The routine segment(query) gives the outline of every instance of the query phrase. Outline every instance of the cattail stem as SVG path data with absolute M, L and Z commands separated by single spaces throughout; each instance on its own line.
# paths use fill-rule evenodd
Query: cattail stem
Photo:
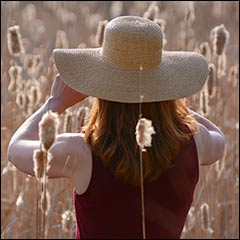
M 144 189 L 143 172 L 143 162 L 142 153 L 142 149 L 140 149 L 140 166 L 141 188 L 141 200 L 142 216 L 142 227 L 143 235 L 143 239 L 146 239 L 146 235 L 145 218 L 145 210 L 144 201 L 145 203 L 144 198 Z
M 37 186 L 36 201 L 36 239 L 39 239 L 39 223 L 40 225 L 39 216 L 39 196 L 41 183 L 39 178 L 37 178 Z
M 146 233 L 145 218 L 145 214 L 144 197 L 144 187 L 143 170 L 143 159 L 142 155 L 143 149 L 145 147 L 140 147 L 140 170 L 141 188 L 141 200 L 142 218 L 142 225 L 143 239 L 146 239 Z M 142 65 L 140 66 L 139 77 L 139 85 L 140 83 L 139 90 L 140 101 L 139 104 L 139 121 L 142 117 L 142 104 L 144 95 L 143 97 L 142 92 L 142 76 L 141 76 L 143 68 L 142 69 Z
M 185 18 L 185 46 L 184 44 L 185 48 L 184 50 L 186 51 L 187 50 L 188 38 L 188 20 L 189 19 Z
M 46 194 L 47 182 L 47 178 L 46 174 L 47 170 L 47 159 L 46 160 L 44 166 L 44 175 L 43 190 L 43 197 L 44 201 L 46 201 Z M 45 235 L 47 235 L 46 226 L 46 209 L 43 209 L 43 232 L 44 238 L 45 240 L 47 236 Z M 48 152 L 49 151 L 46 151 L 47 155 L 46 153 L 46 158 L 47 158 Z M 43 203 L 45 204 L 47 203 Z

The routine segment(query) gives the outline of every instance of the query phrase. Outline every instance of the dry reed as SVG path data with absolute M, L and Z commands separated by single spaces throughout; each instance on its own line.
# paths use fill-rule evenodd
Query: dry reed
M 22 42 L 22 37 L 19 30 L 19 27 L 20 26 L 16 25 L 8 28 L 8 47 L 9 53 L 15 57 L 17 57 L 24 53 L 24 50 Z
M 107 20 L 103 20 L 105 21 L 100 21 L 98 24 L 96 36 L 95 40 L 96 42 L 96 46 L 98 47 L 102 46 L 104 37 L 104 34 L 105 28 L 108 22 Z
M 133 2 L 123 1 L 121 9 L 116 9 L 110 13 L 112 3 L 104 2 L 76 2 L 33 2 L 1 1 L 2 24 L 1 83 L 2 93 L 1 105 L 2 117 L 1 121 L 2 135 L 1 153 L 2 165 L 2 186 L 1 199 L 2 229 L 1 238 L 6 239 L 35 238 L 37 213 L 36 206 L 42 207 L 36 203 L 37 190 L 41 194 L 41 185 L 39 189 L 35 179 L 17 170 L 11 164 L 7 164 L 6 150 L 11 136 L 24 120 L 49 97 L 50 88 L 56 73 L 52 56 L 52 47 L 77 46 L 82 43 L 82 47 L 96 45 L 90 38 L 94 40 L 98 22 L 103 19 L 111 19 L 113 14 L 117 14 L 117 10 L 125 14 L 142 16 L 151 3 L 137 1 Z M 187 39 L 185 32 L 185 13 L 186 19 L 192 17 L 187 12 L 188 2 L 171 2 L 163 1 L 156 4 L 160 6 L 161 11 L 153 14 L 152 20 L 159 18 L 164 19 L 167 26 L 164 30 L 168 50 L 182 50 L 186 49 L 192 51 L 209 38 L 209 33 L 207 29 L 213 29 L 216 23 L 225 25 L 230 37 L 224 48 L 227 62 L 224 76 L 219 80 L 217 76 L 218 64 L 218 56 L 213 50 L 218 51 L 211 38 L 211 62 L 215 67 L 215 84 L 213 80 L 213 95 L 209 94 L 210 87 L 206 89 L 211 108 L 208 114 L 209 119 L 214 121 L 225 134 L 227 143 L 226 155 L 212 166 L 206 167 L 200 167 L 200 175 L 193 203 L 181 237 L 187 239 L 202 238 L 213 238 L 218 239 L 228 238 L 239 239 L 239 200 L 239 180 L 238 176 L 239 162 L 238 139 L 237 134 L 239 130 L 238 107 L 238 67 L 238 55 L 239 3 L 235 1 L 225 2 L 194 2 L 194 10 L 195 20 L 187 26 Z M 47 219 L 47 237 L 53 239 L 74 238 L 74 232 L 71 228 L 66 232 L 63 228 L 61 215 L 67 208 L 74 217 L 72 206 L 72 187 L 67 179 L 52 179 L 47 186 L 52 202 Z M 23 50 L 15 56 L 8 51 L 8 27 L 17 23 L 21 32 Z M 214 232 L 209 236 L 201 227 L 200 209 L 205 201 L 209 204 L 211 227 Z M 92 102 L 85 101 L 72 109 L 72 131 L 78 128 L 79 120 L 76 114 L 79 107 L 91 107 Z M 9 68 L 19 66 L 22 70 L 8 91 L 12 77 L 8 74 Z M 33 60 L 35 55 L 40 55 L 43 68 L 34 76 Z M 30 91 L 32 85 L 37 88 L 41 96 L 37 107 L 32 104 L 34 97 L 29 95 L 36 93 Z M 66 33 L 67 43 L 56 43 L 56 33 L 60 29 Z M 191 102 L 191 108 L 201 113 L 199 106 L 200 93 L 197 93 Z M 26 100 L 22 94 L 21 107 L 29 111 L 21 110 L 16 102 L 16 97 L 20 92 L 25 94 Z M 64 116 L 61 116 L 59 132 L 63 132 Z M 42 220 L 40 215 L 37 229 L 42 231 Z M 75 218 L 71 218 L 68 222 L 69 226 L 74 227 Z M 26 188 L 25 178 L 29 179 L 30 188 Z M 13 50 L 18 52 L 21 47 L 21 43 Z M 221 105 L 221 100 L 226 101 L 225 105 Z M 214 89 L 218 89 L 218 95 L 216 96 Z M 95 21 L 88 21 L 93 17 Z M 18 210 L 15 203 L 18 202 Z M 39 83 L 37 87 L 35 80 Z M 219 50 L 221 45 L 219 40 Z

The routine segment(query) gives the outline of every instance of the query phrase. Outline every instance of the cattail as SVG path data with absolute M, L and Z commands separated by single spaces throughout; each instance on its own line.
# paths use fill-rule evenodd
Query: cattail
M 56 34 L 56 38 L 55 45 L 56 48 L 68 48 L 69 46 L 68 39 L 67 41 L 67 36 L 65 32 L 61 30 L 58 30 Z
M 25 54 L 24 56 L 23 63 L 24 69 L 27 70 L 27 71 L 30 76 L 32 75 L 33 67 L 33 56 L 28 54 Z
M 158 17 L 159 9 L 159 8 L 156 1 L 153 1 L 149 7 L 148 8 L 146 12 L 144 12 L 143 17 L 145 18 L 153 21 L 154 19 Z
M 209 111 L 208 96 L 208 91 L 206 91 L 205 87 L 200 93 L 200 106 L 201 112 L 203 115 L 207 115 Z
M 200 44 L 200 53 L 209 60 L 211 59 L 211 52 L 210 47 L 208 42 L 207 41 Z
M 229 40 L 229 32 L 228 32 L 223 24 L 222 24 L 218 26 L 217 26 L 211 30 L 211 35 L 210 35 L 213 45 L 213 50 L 216 56 L 217 55 L 221 55 L 225 52 L 226 46 Z
M 41 209 L 44 214 L 45 212 L 45 215 L 48 215 L 49 211 L 51 207 L 51 204 L 50 199 L 51 201 L 50 195 L 47 189 L 45 189 L 45 190 L 41 196 Z
M 186 229 L 184 230 L 188 231 L 191 231 L 196 224 L 195 208 L 196 207 L 191 206 L 191 208 L 189 210 L 186 221 L 185 226 L 186 224 Z
M 48 78 L 46 76 L 42 75 L 41 76 L 37 78 L 37 82 L 39 83 L 37 88 L 38 88 L 40 96 L 40 102 L 43 98 L 43 100 L 48 98 L 49 97 L 45 95 L 47 94 L 44 94 L 45 91 L 49 83 Z
M 43 66 L 42 57 L 39 55 L 35 55 L 33 58 L 33 72 L 34 76 L 39 76 L 40 72 L 43 68 Z
M 136 133 L 136 139 L 137 143 L 140 147 L 141 151 L 145 151 L 147 150 L 143 148 L 145 147 L 149 147 L 151 146 L 152 136 L 150 135 L 155 134 L 155 133 L 154 129 L 152 125 L 152 121 L 145 118 L 140 118 L 136 126 L 136 130 L 135 135 Z
M 112 3 L 109 12 L 110 10 L 110 14 L 111 18 L 114 18 L 118 16 L 121 16 L 123 11 L 123 1 L 112 1 Z
M 225 147 L 223 156 L 221 161 L 217 161 L 215 165 L 216 165 L 215 168 L 215 169 L 217 173 L 217 179 L 221 179 L 219 178 L 223 179 L 223 176 L 222 176 L 225 170 L 226 170 L 226 165 L 227 153 L 228 147 L 226 143 L 226 147 Z
M 80 43 L 77 47 L 78 48 L 86 48 L 88 46 L 84 43 Z
M 99 21 L 97 29 L 96 37 L 95 38 L 96 44 L 98 47 L 102 46 L 104 37 L 104 34 L 105 28 L 108 22 L 109 21 L 105 20 L 103 21 Z
M 209 66 L 209 73 L 207 81 L 208 94 L 210 98 L 211 97 L 213 96 L 215 92 L 214 91 L 214 85 L 216 81 L 216 68 L 214 64 L 212 63 L 210 63 Z
M 27 97 L 25 93 L 23 92 L 17 92 L 16 98 L 16 102 L 20 109 L 25 109 L 27 104 Z
M 85 123 L 86 117 L 89 111 L 89 108 L 87 107 L 80 107 L 78 110 L 76 116 L 77 114 L 77 130 L 80 131 L 81 131 L 81 130 L 85 125 Z
M 51 110 L 46 113 L 43 116 L 40 122 L 39 123 L 39 136 L 41 143 L 42 143 L 45 150 L 48 150 L 54 142 L 55 141 L 55 137 L 57 133 L 59 122 L 58 114 L 57 113 L 53 113 Z
M 24 195 L 24 191 L 21 191 L 16 201 L 16 204 L 17 210 L 23 205 L 24 201 L 23 199 Z
M 194 3 L 193 1 L 189 1 L 188 4 L 185 15 L 185 20 L 189 22 L 189 23 L 193 23 L 195 19 L 195 14 Z
M 10 84 L 9 82 L 8 90 L 13 93 L 17 92 L 18 84 L 21 80 L 22 76 L 22 67 L 21 67 L 17 65 L 14 65 L 9 68 Z
M 165 30 L 166 22 L 162 19 L 154 19 L 154 22 L 157 23 L 162 30 L 163 32 Z
M 165 37 L 165 33 L 164 32 L 166 24 L 166 22 L 162 19 L 154 19 L 154 22 L 157 23 L 162 30 L 163 36 L 163 47 L 166 45 L 167 41 Z
M 232 88 L 236 88 L 238 84 L 238 71 L 239 73 L 238 66 L 236 65 L 234 66 L 233 66 L 229 69 L 228 78 L 229 79 L 227 79 L 230 84 L 231 84 Z
M 10 78 L 14 80 L 15 81 L 17 81 L 18 78 L 21 78 L 22 71 L 22 67 L 21 67 L 17 65 L 13 65 L 15 66 L 12 66 L 9 68 L 9 72 Z
M 63 231 L 67 233 L 71 227 L 72 222 L 74 218 L 73 213 L 71 210 L 67 210 L 63 212 L 61 216 L 62 218 L 62 225 Z
M 218 220 L 219 218 L 219 223 L 220 237 L 221 239 L 225 239 L 226 237 L 226 223 L 227 225 L 226 218 L 226 206 L 223 206 L 225 205 L 219 203 L 218 206 L 219 217 Z
M 213 233 L 213 229 L 212 231 L 211 226 L 210 214 L 209 205 L 207 203 L 203 203 L 200 208 L 201 212 L 201 219 L 202 229 L 207 232 L 209 233 Z
M 7 41 L 8 39 L 8 49 L 10 54 L 16 57 L 20 56 L 22 52 L 23 54 L 24 52 L 24 50 L 22 42 L 22 38 L 19 30 L 19 26 L 17 25 L 13 26 L 8 28 Z
M 34 171 L 35 175 L 38 179 L 42 179 L 44 175 L 45 163 L 46 165 L 47 159 L 47 155 L 46 151 L 39 149 L 38 149 L 34 151 L 33 155 L 34 167 Z
M 37 105 L 39 103 L 41 95 L 41 92 L 38 86 L 32 85 L 30 89 L 30 95 L 29 93 L 30 103 L 33 105 Z
M 218 55 L 218 68 L 217 72 L 218 78 L 220 78 L 224 76 L 225 76 L 226 64 L 226 56 L 224 52 L 223 55 L 222 53 L 219 57 Z
M 64 125 L 63 129 L 64 127 L 64 132 L 71 132 L 72 130 L 72 122 L 73 122 L 72 120 L 73 116 L 72 118 L 72 113 L 68 110 L 67 109 L 66 114 L 64 118 Z

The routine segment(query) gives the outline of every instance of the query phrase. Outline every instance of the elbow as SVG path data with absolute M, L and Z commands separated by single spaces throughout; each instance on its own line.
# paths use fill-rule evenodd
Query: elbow
M 15 152 L 15 144 L 11 142 L 10 141 L 7 151 L 7 160 L 10 162 L 15 166 L 16 166 L 16 160 L 14 152 Z
M 205 156 L 208 156 L 203 160 L 201 161 L 201 165 L 204 166 L 210 165 L 214 163 L 224 157 L 226 149 L 226 145 L 225 136 L 223 135 L 218 135 L 218 138 L 214 145 L 212 145 L 212 149 L 211 147 L 207 152 L 206 150 Z
M 219 159 L 223 157 L 226 149 L 226 142 L 224 134 L 223 134 L 221 139 L 220 140 L 219 146 L 220 144 L 219 149 L 222 150 L 218 152 L 220 153 Z
M 214 154 L 215 156 L 215 160 L 214 162 L 219 160 L 220 159 L 224 157 L 226 149 L 226 143 L 225 136 L 223 135 L 221 135 L 221 139 L 220 137 L 218 143 L 218 148 L 216 149 L 216 153 Z

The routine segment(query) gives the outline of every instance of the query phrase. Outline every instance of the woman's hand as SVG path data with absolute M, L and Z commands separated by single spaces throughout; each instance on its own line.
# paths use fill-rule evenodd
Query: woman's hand
M 60 107 L 65 110 L 66 109 L 72 106 L 81 101 L 87 97 L 89 97 L 87 95 L 80 93 L 74 90 L 65 84 L 60 75 L 61 74 L 57 74 L 51 89 L 51 96 L 59 103 L 57 104 L 62 106 Z

